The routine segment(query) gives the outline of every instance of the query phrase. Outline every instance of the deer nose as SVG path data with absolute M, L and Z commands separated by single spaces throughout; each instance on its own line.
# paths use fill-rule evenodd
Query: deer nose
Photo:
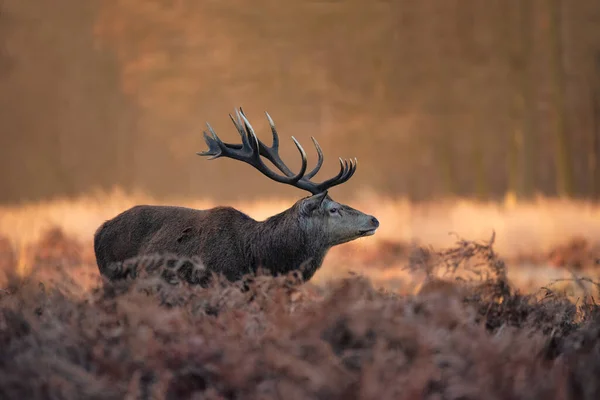
M 379 227 L 379 222 L 376 217 L 371 217 L 370 221 L 372 225 L 376 228 Z

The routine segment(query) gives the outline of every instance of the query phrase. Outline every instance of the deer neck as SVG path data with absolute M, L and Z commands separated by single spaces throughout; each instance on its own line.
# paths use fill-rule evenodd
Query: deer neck
M 292 208 L 280 214 L 273 216 L 262 222 L 256 222 L 257 226 L 253 230 L 254 236 L 251 241 L 251 253 L 256 269 L 262 267 L 276 274 L 285 274 L 293 270 L 298 270 L 303 265 L 305 269 L 303 273 L 304 279 L 309 279 L 321 265 L 329 247 L 325 245 L 325 241 L 318 235 L 310 234 L 301 228 L 297 215 Z

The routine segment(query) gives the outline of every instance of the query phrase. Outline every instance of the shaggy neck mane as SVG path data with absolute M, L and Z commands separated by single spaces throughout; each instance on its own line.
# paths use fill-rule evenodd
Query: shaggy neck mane
M 263 221 L 254 221 L 253 229 L 248 230 L 252 233 L 248 236 L 247 247 L 254 269 L 261 267 L 276 273 L 285 274 L 290 271 L 299 268 L 303 263 L 307 263 L 306 270 L 303 274 L 305 279 L 311 277 L 320 266 L 328 249 L 323 242 L 323 238 L 318 235 L 309 234 L 300 226 L 299 206 L 295 206 L 281 213 L 275 215 Z

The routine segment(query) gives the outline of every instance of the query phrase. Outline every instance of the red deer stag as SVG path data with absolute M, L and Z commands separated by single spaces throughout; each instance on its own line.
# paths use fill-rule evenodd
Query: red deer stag
M 279 155 L 279 137 L 272 118 L 266 113 L 272 132 L 273 142 L 271 147 L 266 146 L 256 135 L 241 107 L 235 118 L 230 116 L 241 138 L 241 144 L 224 143 L 207 122 L 209 133 L 203 132 L 209 150 L 196 154 L 212 158 L 227 157 L 249 164 L 272 180 L 309 191 L 312 195 L 299 200 L 290 208 L 263 221 L 257 221 L 232 207 L 219 207 L 203 210 L 172 206 L 137 205 L 100 225 L 94 236 L 95 253 L 100 273 L 111 280 L 123 278 L 122 271 L 111 267 L 138 256 L 163 254 L 200 259 L 206 270 L 224 275 L 229 281 L 235 281 L 262 268 L 274 275 L 283 274 L 302 268 L 302 279 L 308 281 L 321 265 L 328 250 L 334 246 L 374 234 L 380 223 L 376 218 L 333 200 L 329 197 L 327 189 L 348 181 L 356 171 L 357 161 L 340 160 L 341 168 L 337 175 L 321 183 L 311 181 L 323 164 L 323 153 L 316 140 L 312 137 L 318 156 L 317 166 L 307 174 L 307 155 L 297 140 L 292 138 L 301 156 L 302 166 L 296 175 L 284 164 Z M 283 175 L 274 172 L 263 163 L 261 155 L 274 164 Z

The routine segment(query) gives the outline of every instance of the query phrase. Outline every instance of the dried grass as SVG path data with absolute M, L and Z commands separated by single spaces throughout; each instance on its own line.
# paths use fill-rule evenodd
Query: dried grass
M 364 196 L 347 203 L 377 215 L 382 222 L 381 231 L 373 237 L 339 247 L 329 255 L 323 268 L 309 284 L 299 285 L 295 275 L 275 278 L 259 275 L 234 284 L 207 274 L 200 261 L 173 257 L 139 258 L 114 267 L 128 277 L 117 285 L 100 280 L 91 245 L 93 232 L 103 220 L 136 203 L 161 203 L 145 196 L 117 192 L 0 209 L 0 278 L 0 398 L 181 399 L 305 399 L 482 399 L 600 399 L 600 315 L 594 299 L 598 296 L 597 269 L 600 208 L 591 204 L 538 199 L 528 204 L 490 204 L 470 202 L 443 202 L 415 205 L 406 201 Z M 287 207 L 292 201 L 275 200 L 234 205 L 260 220 Z M 202 208 L 214 205 L 207 201 L 172 201 L 168 202 Z
M 321 286 L 300 284 L 294 275 L 276 278 L 260 275 L 232 284 L 216 277 L 200 286 L 187 283 L 203 267 L 194 260 L 177 260 L 170 257 L 134 260 L 125 266 L 136 273 L 116 285 L 100 281 L 86 247 L 59 229 L 50 230 L 29 247 L 29 275 L 9 274 L 10 282 L 0 294 L 0 398 L 179 399 L 308 399 L 517 399 L 594 399 L 600 397 L 600 315 L 594 300 L 596 285 L 583 286 L 584 296 L 576 302 L 549 288 L 525 294 L 510 286 L 506 266 L 494 250 L 493 240 L 478 242 L 460 240 L 452 247 L 436 251 L 426 248 L 408 264 L 413 273 L 420 271 L 428 278 L 419 293 L 398 293 L 377 288 L 366 276 L 352 275 Z M 18 268 L 15 255 L 2 255 L 7 267 Z
M 407 244 L 414 243 L 439 248 L 452 246 L 455 241 L 455 234 L 474 240 L 485 240 L 496 231 L 495 249 L 507 259 L 525 255 L 535 256 L 548 253 L 557 247 L 565 245 L 566 241 L 578 237 L 589 242 L 592 247 L 599 244 L 600 230 L 600 206 L 592 202 L 554 199 L 539 197 L 529 202 L 481 202 L 470 200 L 439 201 L 424 203 L 412 203 L 403 198 L 393 199 L 366 192 L 360 192 L 353 198 L 339 198 L 344 202 L 377 216 L 381 223 L 377 235 L 355 242 L 357 249 L 370 248 L 384 242 Z M 8 237 L 15 243 L 31 243 L 37 241 L 44 232 L 57 225 L 67 234 L 74 236 L 83 241 L 90 241 L 95 230 L 103 221 L 136 204 L 174 204 L 198 208 L 206 208 L 217 205 L 213 200 L 172 199 L 160 201 L 142 193 L 126 193 L 118 189 L 107 193 L 99 192 L 74 198 L 66 198 L 15 206 L 0 207 L 0 233 Z M 257 219 L 262 220 L 289 207 L 297 198 L 266 198 L 259 201 L 238 201 L 230 204 Z

